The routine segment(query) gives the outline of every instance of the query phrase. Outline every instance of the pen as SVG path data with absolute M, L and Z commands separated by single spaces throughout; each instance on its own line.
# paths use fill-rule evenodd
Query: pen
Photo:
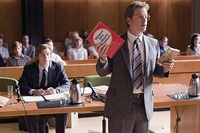
M 49 101 L 51 100 L 47 100 L 44 96 L 45 95 L 41 95 L 45 101 Z

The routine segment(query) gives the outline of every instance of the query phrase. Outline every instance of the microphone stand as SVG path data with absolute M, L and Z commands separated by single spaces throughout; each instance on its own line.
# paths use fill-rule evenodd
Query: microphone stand
M 103 96 L 99 95 L 97 95 L 99 94 L 95 92 L 91 84 L 91 82 L 90 84 L 88 81 L 87 86 L 91 88 L 92 91 L 91 96 L 91 101 L 94 101 L 92 100 L 97 99 L 105 103 L 105 98 Z M 106 133 L 106 120 L 104 115 L 103 114 L 102 125 L 102 133 Z
M 20 89 L 19 85 L 16 85 L 15 87 L 17 91 L 17 97 L 18 95 L 17 101 L 20 102 L 21 100 Z

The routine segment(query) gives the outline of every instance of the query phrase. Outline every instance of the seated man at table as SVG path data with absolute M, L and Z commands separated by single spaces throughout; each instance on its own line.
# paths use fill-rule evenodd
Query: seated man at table
M 49 95 L 58 93 L 63 92 L 68 92 L 70 87 L 70 83 L 63 67 L 63 66 L 58 63 L 54 62 L 50 60 L 51 52 L 50 47 L 46 44 L 42 44 L 38 46 L 37 45 L 36 54 L 36 62 L 34 62 L 30 64 L 25 66 L 21 77 L 19 81 L 20 91 L 22 94 L 39 96 L 42 95 Z M 67 120 L 67 113 L 65 114 L 56 114 L 54 115 L 56 120 L 56 133 L 65 133 L 66 126 Z M 37 133 L 39 132 L 38 125 L 38 115 L 33 115 L 35 116 L 27 116 L 26 124 L 27 124 L 28 129 L 29 133 Z

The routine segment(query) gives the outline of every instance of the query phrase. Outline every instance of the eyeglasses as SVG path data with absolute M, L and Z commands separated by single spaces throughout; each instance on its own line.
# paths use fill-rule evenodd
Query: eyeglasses
M 148 14 L 146 15 L 134 15 L 133 17 L 142 19 L 146 19 L 148 22 L 150 19 L 150 15 Z

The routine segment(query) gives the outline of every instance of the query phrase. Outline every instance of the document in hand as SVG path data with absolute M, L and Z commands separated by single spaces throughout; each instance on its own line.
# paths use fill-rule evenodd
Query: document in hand
M 124 42 L 125 41 L 114 32 L 110 29 L 104 24 L 101 22 L 100 21 L 97 25 L 89 35 L 87 39 L 87 40 L 95 46 L 98 45 L 106 44 L 109 45 L 109 48 L 106 54 L 107 54 L 108 57 L 112 58 L 114 55 Z
M 170 48 L 167 49 L 160 57 L 157 61 L 157 62 L 162 64 L 162 62 L 172 60 L 170 59 L 174 59 L 178 54 L 179 56 L 180 50 L 176 49 L 170 47 Z
M 1 96 L 0 97 L 0 107 L 4 107 L 5 105 L 9 100 L 8 98 Z

